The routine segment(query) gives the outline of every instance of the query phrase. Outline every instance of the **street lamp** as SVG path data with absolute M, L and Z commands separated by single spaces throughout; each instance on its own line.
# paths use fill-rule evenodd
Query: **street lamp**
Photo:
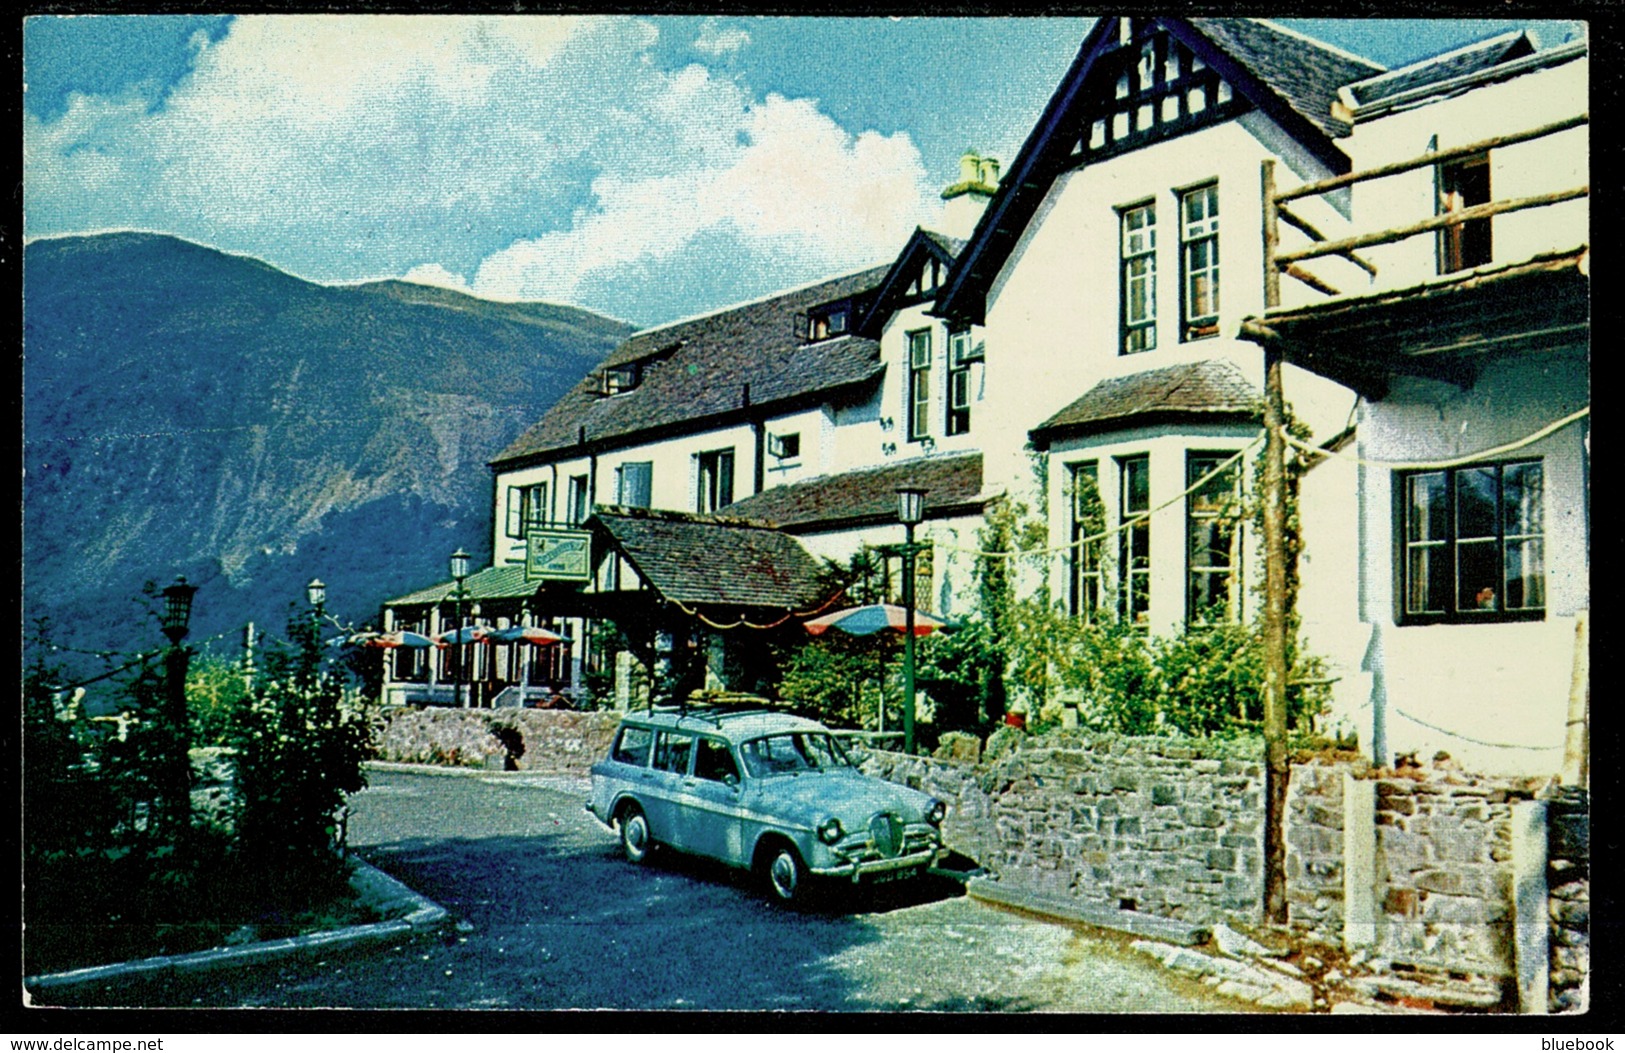
M 915 540 L 915 528 L 924 518 L 926 489 L 913 486 L 897 487 L 898 501 L 898 517 L 905 527 L 906 537 L 903 549 L 903 598 L 905 609 L 904 708 L 904 751 L 911 756 L 914 752 L 915 712 L 916 707 L 915 686 L 916 659 L 915 620 L 915 577 L 917 546 Z
M 319 618 L 325 604 L 326 588 L 325 584 L 318 578 L 311 581 L 307 586 L 307 599 Z
M 450 556 L 450 573 L 455 582 L 454 599 L 454 632 L 459 632 L 462 627 L 462 604 L 464 596 L 464 583 L 469 571 L 469 554 L 460 547 Z M 454 685 L 454 706 L 462 707 L 462 693 L 461 688 L 463 659 L 465 654 L 460 635 L 453 638 L 457 640 L 453 669 Z
M 185 683 L 188 671 L 190 651 L 180 643 L 188 634 L 192 602 L 197 590 L 182 576 L 159 593 L 165 602 L 160 626 L 171 645 L 165 656 L 167 700 L 167 733 L 169 745 L 165 776 L 165 791 L 167 818 L 175 831 L 184 830 L 190 824 L 191 769 L 189 754 L 189 721 Z

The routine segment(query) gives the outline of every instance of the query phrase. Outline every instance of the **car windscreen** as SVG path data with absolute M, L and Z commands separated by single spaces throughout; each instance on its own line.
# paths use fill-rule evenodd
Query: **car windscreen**
M 827 733 L 796 732 L 772 735 L 748 741 L 741 746 L 740 752 L 748 772 L 752 777 L 850 767 L 851 762 L 841 745 Z

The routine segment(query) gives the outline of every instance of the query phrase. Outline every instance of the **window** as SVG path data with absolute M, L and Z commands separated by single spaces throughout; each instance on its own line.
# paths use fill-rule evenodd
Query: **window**
M 1531 461 L 1399 474 L 1396 491 L 1403 549 L 1399 570 L 1402 622 L 1503 620 L 1541 617 L 1544 612 L 1543 482 L 1542 462 Z
M 521 487 L 508 487 L 505 533 L 510 538 L 525 538 L 529 526 L 546 522 L 548 518 L 547 509 L 547 485 L 544 483 Z
M 787 433 L 783 434 L 770 435 L 768 439 L 768 452 L 775 458 L 781 460 L 793 460 L 800 457 L 800 433 Z
M 1188 341 L 1217 335 L 1219 331 L 1219 205 L 1217 183 L 1180 193 L 1181 290 L 1182 339 Z
M 1155 207 L 1152 202 L 1122 210 L 1121 217 L 1121 303 L 1122 354 L 1135 353 L 1154 349 L 1156 345 L 1156 306 Z
M 1446 214 L 1491 201 L 1489 160 L 1487 154 L 1480 154 L 1463 160 L 1438 166 L 1438 213 Z M 1449 273 L 1484 265 L 1492 262 L 1491 220 L 1487 217 L 1449 226 L 1439 232 L 1438 252 L 1440 273 Z
M 616 468 L 616 500 L 619 505 L 630 507 L 646 508 L 651 507 L 652 473 L 652 462 L 628 462 Z
M 849 310 L 844 306 L 820 309 L 810 313 L 808 321 L 809 327 L 808 337 L 812 342 L 847 333 L 849 326 Z
M 641 366 L 636 363 L 623 366 L 607 368 L 604 374 L 604 394 L 610 396 L 629 391 L 637 387 L 641 379 Z
M 738 767 L 728 746 L 724 741 L 707 737 L 703 737 L 698 740 L 698 747 L 694 767 L 694 774 L 696 778 L 719 782 L 728 782 L 736 785 L 739 780 Z
M 971 364 L 982 357 L 982 345 L 972 343 L 970 332 L 966 331 L 949 334 L 949 356 L 947 378 L 947 411 L 945 417 L 945 432 L 949 435 L 965 434 L 970 430 L 971 376 Z
M 625 725 L 621 730 L 612 753 L 613 760 L 643 768 L 647 765 L 651 751 L 651 746 L 654 734 L 651 729 Z
M 734 474 L 734 449 L 705 452 L 697 455 L 697 486 L 696 511 L 702 513 L 712 513 L 733 502 Z
M 930 330 L 920 330 L 908 334 L 909 359 L 907 401 L 908 438 L 915 441 L 929 435 L 930 375 L 932 352 Z
M 663 731 L 659 733 L 654 752 L 654 768 L 680 775 L 687 774 L 695 736 L 668 731 Z
M 1143 625 L 1149 621 L 1150 578 L 1150 522 L 1149 518 L 1150 500 L 1149 458 L 1144 455 L 1119 459 L 1119 522 L 1126 525 L 1118 532 L 1120 580 L 1119 610 L 1122 617 L 1134 624 Z
M 1195 625 L 1238 620 L 1241 593 L 1237 578 L 1241 563 L 1242 532 L 1239 499 L 1239 461 L 1213 477 L 1188 495 L 1186 508 L 1187 560 L 1187 623 Z M 1228 453 L 1191 453 L 1187 459 L 1187 486 L 1193 486 L 1235 456 Z
M 904 560 L 898 546 L 876 550 L 883 556 L 879 568 L 881 576 L 879 599 L 883 602 L 901 605 L 904 600 Z M 917 610 L 930 611 L 936 606 L 933 599 L 934 577 L 934 549 L 929 542 L 923 542 L 915 555 L 915 606 Z M 865 592 L 871 595 L 876 595 L 866 581 Z
M 569 523 L 580 524 L 588 518 L 591 508 L 589 493 L 590 480 L 588 475 L 574 475 L 568 479 L 568 505 Z
M 1088 621 L 1093 620 L 1099 609 L 1102 579 L 1100 540 L 1083 541 L 1104 531 L 1104 511 L 1100 502 L 1098 482 L 1098 462 L 1089 461 L 1069 465 L 1071 517 L 1069 560 L 1070 564 L 1069 609 L 1072 615 Z

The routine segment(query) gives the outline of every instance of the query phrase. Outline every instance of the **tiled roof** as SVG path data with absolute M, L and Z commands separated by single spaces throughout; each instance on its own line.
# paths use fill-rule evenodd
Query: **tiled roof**
M 634 334 L 604 361 L 605 367 L 645 362 L 642 380 L 633 390 L 611 396 L 599 395 L 599 372 L 589 375 L 494 460 L 498 464 L 572 446 L 584 435 L 587 441 L 618 439 L 742 409 L 748 384 L 750 405 L 792 400 L 871 380 L 880 375 L 879 344 L 852 335 L 806 344 L 798 331 L 795 317 L 815 305 L 869 291 L 881 281 L 888 269 L 880 266 L 721 311 Z
M 1349 124 L 1332 116 L 1332 105 L 1341 86 L 1383 71 L 1383 67 L 1256 18 L 1191 18 L 1189 23 L 1244 65 L 1302 116 L 1330 137 L 1347 135 Z
M 1034 442 L 1063 433 L 1075 434 L 1108 430 L 1129 425 L 1138 419 L 1183 417 L 1192 415 L 1251 416 L 1259 405 L 1260 393 L 1236 367 L 1222 360 L 1207 360 L 1102 380 L 1081 397 L 1032 430 Z
M 824 476 L 772 488 L 728 506 L 725 513 L 763 521 L 799 533 L 815 526 L 863 520 L 895 521 L 897 513 L 897 486 L 912 485 L 926 488 L 927 514 L 981 503 L 983 457 L 979 452 L 916 458 L 880 467 Z
M 1470 74 L 1531 53 L 1535 50 L 1527 35 L 1520 31 L 1513 31 L 1348 85 L 1347 92 L 1355 104 L 1361 106 L 1459 76 Z
M 668 600 L 689 604 L 805 610 L 814 608 L 834 591 L 824 579 L 821 566 L 794 537 L 759 524 L 733 518 L 615 507 L 600 507 L 589 522 L 610 537 L 621 555 L 630 561 L 644 581 Z
M 487 599 L 528 597 L 536 593 L 539 582 L 526 580 L 523 565 L 507 565 L 481 569 L 465 579 L 466 599 L 472 601 Z M 439 603 L 452 599 L 456 584 L 453 580 L 448 580 L 398 598 L 385 601 L 386 606 Z

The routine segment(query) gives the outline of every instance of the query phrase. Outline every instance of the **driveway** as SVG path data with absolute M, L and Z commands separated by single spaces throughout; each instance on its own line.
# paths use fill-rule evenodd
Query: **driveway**
M 704 1010 L 1198 1012 L 1245 1010 L 1135 954 L 1114 934 L 1085 932 L 992 908 L 968 899 L 954 882 L 934 879 L 833 894 L 812 909 L 788 910 L 768 901 L 747 874 L 667 853 L 645 868 L 623 861 L 615 837 L 582 810 L 586 784 L 522 774 L 480 776 L 374 770 L 370 787 L 352 798 L 351 845 L 363 857 L 450 910 L 457 923 L 440 935 L 325 958 L 69 992 L 81 1005 L 552 1009 L 593 1008 Z

